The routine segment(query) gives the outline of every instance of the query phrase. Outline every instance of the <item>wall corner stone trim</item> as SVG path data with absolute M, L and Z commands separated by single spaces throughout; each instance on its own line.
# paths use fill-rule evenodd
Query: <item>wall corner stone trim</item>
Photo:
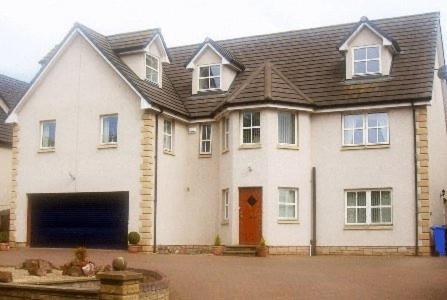
M 427 106 L 425 106 L 415 108 L 416 147 L 417 189 L 418 215 L 417 213 L 418 231 L 418 249 L 419 255 L 426 256 L 430 255 L 431 251 L 430 226 L 430 214 L 429 191 L 429 165 L 428 142 L 428 133 L 427 110 Z
M 153 226 L 154 218 L 153 214 L 154 210 L 154 193 L 155 163 L 155 113 L 148 111 L 144 111 L 142 115 L 141 142 L 141 154 L 140 177 L 140 205 L 139 230 L 141 237 L 141 243 L 143 252 L 151 252 L 153 248 Z
M 13 125 L 12 146 L 12 153 L 11 176 L 11 186 L 9 206 L 10 206 L 10 217 L 9 238 L 11 247 L 16 247 L 16 222 L 17 192 L 17 185 L 18 165 L 19 161 L 18 160 L 18 154 L 19 150 L 18 146 L 19 142 L 19 127 L 18 123 Z

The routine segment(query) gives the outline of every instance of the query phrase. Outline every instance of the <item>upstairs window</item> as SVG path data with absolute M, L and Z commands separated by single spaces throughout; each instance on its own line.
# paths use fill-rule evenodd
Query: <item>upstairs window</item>
M 153 83 L 158 84 L 159 84 L 159 62 L 158 58 L 148 54 L 146 54 L 146 79 Z
M 118 117 L 117 113 L 112 115 L 107 115 L 101 116 L 101 143 L 104 144 L 116 144 L 117 142 L 117 129 Z
M 173 141 L 174 125 L 173 121 L 169 120 L 164 120 L 163 135 L 163 148 L 164 152 L 169 152 L 169 153 L 173 152 Z
M 55 148 L 55 140 L 56 122 L 55 120 L 51 120 L 49 121 L 42 121 L 41 124 L 41 139 L 40 148 L 43 149 L 51 149 Z
M 278 143 L 281 145 L 297 145 L 297 141 L 296 118 L 296 114 L 289 112 L 278 112 Z
M 201 128 L 200 139 L 200 154 L 211 154 L 211 124 L 204 124 L 199 128 Z
M 229 118 L 227 117 L 228 118 L 223 118 L 222 123 L 222 151 L 228 151 L 229 149 L 229 137 L 230 133 L 229 128 Z
M 389 144 L 389 134 L 388 113 L 371 113 L 369 114 L 347 115 L 343 116 L 343 145 L 347 146 L 366 145 Z
M 260 124 L 260 112 L 243 112 L 242 115 L 242 144 L 259 144 L 260 142 L 260 133 L 261 129 Z
M 370 46 L 366 47 L 358 47 L 354 48 L 353 55 L 354 75 L 360 75 L 375 74 L 380 73 L 380 53 L 379 46 Z
M 202 91 L 213 90 L 220 89 L 221 85 L 220 80 L 221 82 L 221 65 L 216 65 L 203 66 L 199 67 L 199 90 Z

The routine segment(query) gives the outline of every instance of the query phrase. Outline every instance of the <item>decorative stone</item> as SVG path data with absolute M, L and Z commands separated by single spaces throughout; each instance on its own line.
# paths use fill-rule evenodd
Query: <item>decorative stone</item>
M 26 259 L 22 264 L 21 268 L 27 270 L 30 275 L 39 276 L 44 276 L 48 273 L 51 273 L 53 269 L 55 269 L 54 265 L 52 264 L 48 261 L 40 259 Z
M 0 282 L 3 283 L 8 283 L 12 282 L 13 279 L 12 274 L 11 272 L 1 272 L 0 270 Z
M 118 257 L 113 260 L 112 265 L 114 271 L 124 271 L 126 269 L 127 265 L 127 263 L 124 257 Z

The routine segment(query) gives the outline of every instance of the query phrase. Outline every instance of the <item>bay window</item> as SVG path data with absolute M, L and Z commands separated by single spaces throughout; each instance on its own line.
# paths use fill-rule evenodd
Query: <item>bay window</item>
M 212 129 L 211 124 L 202 124 L 200 127 L 200 154 L 211 154 L 211 139 Z
M 291 112 L 278 112 L 278 143 L 281 145 L 297 145 L 297 137 L 296 114 Z
M 228 151 L 229 149 L 229 133 L 230 135 L 229 128 L 229 118 L 227 117 L 222 119 L 222 151 Z
M 260 142 L 260 135 L 261 131 L 260 122 L 260 112 L 243 112 L 242 115 L 242 144 L 259 144 Z
M 367 113 L 369 114 L 347 115 L 343 115 L 343 145 L 347 146 L 366 145 L 389 144 L 389 134 L 388 113 Z
M 387 189 L 374 189 L 370 190 L 345 191 L 346 210 L 345 223 L 348 225 L 388 225 L 392 224 L 392 207 L 391 190 Z
M 163 148 L 164 152 L 168 152 L 169 153 L 173 152 L 173 143 L 174 129 L 174 125 L 173 121 L 169 120 L 164 120 L 163 135 Z

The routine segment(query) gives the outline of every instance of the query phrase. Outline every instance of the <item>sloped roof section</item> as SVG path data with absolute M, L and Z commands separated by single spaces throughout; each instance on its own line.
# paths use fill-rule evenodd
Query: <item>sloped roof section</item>
M 192 54 L 190 59 L 185 63 L 185 67 L 191 63 L 202 50 L 206 46 L 210 45 L 223 57 L 231 64 L 241 71 L 242 71 L 246 68 L 245 67 L 240 60 L 238 60 L 234 54 L 230 51 L 218 43 L 214 41 L 210 38 L 206 38 L 203 43 L 199 45 L 194 53 Z
M 397 41 L 401 51 L 394 56 L 390 76 L 380 78 L 363 80 L 345 80 L 345 57 L 340 53 L 337 46 L 350 34 L 357 23 L 353 23 L 317 28 L 292 31 L 217 41 L 222 47 L 235 54 L 245 67 L 245 72 L 239 72 L 229 91 L 218 94 L 211 93 L 191 95 L 191 73 L 183 67 L 191 58 L 201 44 L 170 48 L 172 62 L 164 68 L 189 113 L 191 118 L 207 117 L 213 115 L 226 99 L 245 82 L 250 75 L 265 61 L 269 61 L 295 86 L 312 101 L 316 109 L 374 104 L 398 103 L 412 101 L 426 101 L 431 99 L 437 36 L 439 29 L 439 13 L 427 13 L 423 14 L 368 21 L 391 39 Z
M 120 52 L 137 50 L 144 49 L 156 35 L 160 33 L 160 31 L 157 27 L 157 29 L 151 29 L 133 32 L 123 33 L 111 35 L 107 36 L 107 40 L 108 40 L 112 49 L 116 52 Z
M 231 94 L 225 102 L 224 105 L 230 105 L 246 103 L 260 103 L 271 102 L 293 104 L 312 105 L 313 101 L 306 96 L 271 63 L 272 62 L 267 61 L 260 66 Z
M 25 82 L 0 74 L 0 99 L 4 100 L 10 111 L 14 107 L 24 94 L 28 88 L 29 84 Z M 12 140 L 12 125 L 4 123 L 8 115 L 0 108 L 0 144 L 11 144 Z

